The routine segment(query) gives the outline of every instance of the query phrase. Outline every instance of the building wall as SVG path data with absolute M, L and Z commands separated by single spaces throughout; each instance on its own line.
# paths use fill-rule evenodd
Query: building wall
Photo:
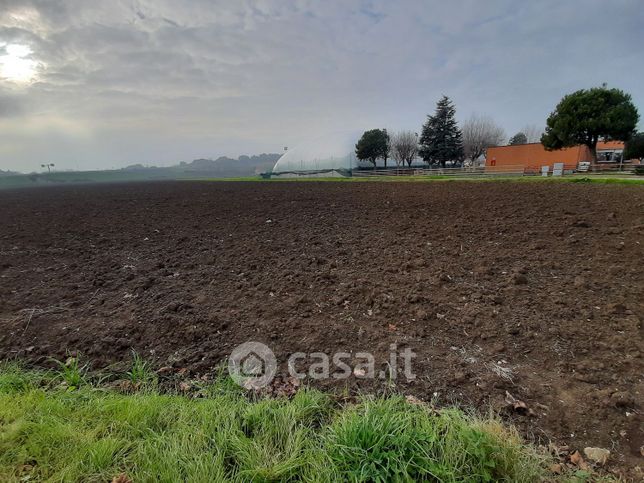
M 586 161 L 590 162 L 592 158 L 590 151 L 586 146 L 579 146 L 553 151 L 547 151 L 541 143 L 494 147 L 489 148 L 487 152 L 485 168 L 486 172 L 503 171 L 532 172 L 537 173 L 541 171 L 541 167 L 547 165 L 552 169 L 555 163 L 564 163 L 564 170 L 576 169 L 579 162 Z

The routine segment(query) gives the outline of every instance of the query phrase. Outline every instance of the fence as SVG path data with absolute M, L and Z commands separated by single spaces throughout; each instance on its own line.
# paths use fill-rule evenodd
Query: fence
M 523 166 L 506 166 L 497 169 L 491 170 L 483 166 L 479 167 L 432 168 L 428 167 L 417 167 L 405 168 L 399 167 L 387 169 L 355 169 L 351 172 L 353 177 L 397 176 L 424 176 L 477 177 L 516 176 L 522 176 L 526 174 Z
M 391 177 L 400 176 L 455 177 L 479 177 L 483 178 L 502 177 L 542 176 L 541 165 L 505 165 L 503 166 L 452 167 L 446 168 L 425 167 L 421 166 L 382 168 L 375 169 L 367 168 L 360 168 L 351 170 L 343 169 L 334 169 L 299 171 L 275 172 L 262 173 L 262 177 L 269 178 L 328 177 L 351 177 L 362 178 L 386 176 Z M 589 171 L 583 173 L 583 175 L 602 175 L 633 176 L 633 172 L 636 165 L 625 165 L 603 166 L 599 169 L 595 166 L 591 166 Z M 577 165 L 565 165 L 563 175 L 570 175 L 576 171 Z M 549 175 L 552 175 L 552 168 L 549 168 Z
M 542 176 L 541 165 L 506 165 L 502 166 L 490 166 L 443 168 L 419 167 L 404 168 L 400 167 L 385 169 L 354 169 L 351 174 L 354 177 L 397 176 L 411 176 L 482 177 L 535 176 Z M 617 175 L 632 176 L 637 165 L 629 164 L 600 165 L 591 165 L 589 170 L 582 174 L 587 175 Z M 565 165 L 563 175 L 570 175 L 577 171 L 577 164 Z M 552 166 L 548 173 L 552 176 Z

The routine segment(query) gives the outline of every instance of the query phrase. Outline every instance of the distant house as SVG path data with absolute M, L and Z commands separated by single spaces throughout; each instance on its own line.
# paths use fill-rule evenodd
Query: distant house
M 625 146 L 624 142 L 620 141 L 607 141 L 603 142 L 599 142 L 597 146 L 597 164 L 606 163 L 620 163 L 623 157 L 623 153 Z
M 564 163 L 564 170 L 576 170 L 580 162 L 592 162 L 591 151 L 587 146 L 583 145 L 551 151 L 547 151 L 541 143 L 532 143 L 532 144 L 492 147 L 487 150 L 485 166 L 485 171 L 510 171 L 532 173 L 537 173 L 541 171 L 541 167 L 548 165 L 552 171 L 554 163 Z M 624 143 L 620 141 L 609 141 L 597 143 L 597 162 L 592 169 L 604 169 L 621 163 L 624 147 Z

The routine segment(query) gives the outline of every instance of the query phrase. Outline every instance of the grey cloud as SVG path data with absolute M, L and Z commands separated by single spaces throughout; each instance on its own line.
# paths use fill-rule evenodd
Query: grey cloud
M 15 118 L 24 114 L 27 110 L 27 100 L 19 96 L 7 94 L 0 92 L 0 119 L 5 118 Z

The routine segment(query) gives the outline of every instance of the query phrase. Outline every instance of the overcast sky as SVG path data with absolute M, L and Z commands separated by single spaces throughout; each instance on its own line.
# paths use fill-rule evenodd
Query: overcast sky
M 418 130 L 443 93 L 453 98 L 461 121 L 474 113 L 490 115 L 511 135 L 528 123 L 541 126 L 561 96 L 577 89 L 606 83 L 630 92 L 641 113 L 644 109 L 644 5 L 642 0 L 435 0 L 221 0 L 0 0 L 0 169 L 35 170 L 43 162 L 54 162 L 59 169 L 119 167 L 134 163 L 165 165 L 201 157 L 279 152 L 286 146 L 297 146 L 299 140 L 329 132 L 381 127 Z

